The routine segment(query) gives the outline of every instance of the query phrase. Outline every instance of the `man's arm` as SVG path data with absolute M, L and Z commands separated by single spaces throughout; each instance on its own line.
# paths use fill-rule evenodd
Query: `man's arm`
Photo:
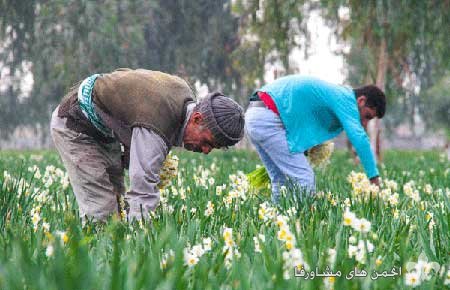
M 368 178 L 371 179 L 371 182 L 376 184 L 378 180 L 376 178 L 379 174 L 376 164 L 376 160 L 370 145 L 369 139 L 361 123 L 359 114 L 356 102 L 347 102 L 345 100 L 336 103 L 334 110 L 344 129 L 357 154 L 359 157 Z
M 347 121 L 347 124 L 343 125 L 349 139 L 356 151 L 356 152 L 360 159 L 368 178 L 370 179 L 378 176 L 379 174 L 376 164 L 376 160 L 370 145 L 370 142 L 368 137 L 362 126 L 353 122 Z
M 130 206 L 129 217 L 130 220 L 135 219 L 148 218 L 148 214 L 150 210 L 154 210 L 157 206 L 159 202 L 160 196 L 159 190 L 157 186 L 160 180 L 159 176 L 160 170 L 168 152 L 167 146 L 160 136 L 148 129 L 140 127 L 133 128 L 130 150 L 130 165 L 129 169 L 130 183 L 130 190 L 127 194 L 126 199 Z

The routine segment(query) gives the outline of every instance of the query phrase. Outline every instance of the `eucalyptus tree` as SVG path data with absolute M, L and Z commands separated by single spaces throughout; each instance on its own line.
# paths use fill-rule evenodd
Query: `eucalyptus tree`
M 166 0 L 162 1 L 154 1 L 153 8 L 149 10 L 149 14 L 144 23 L 145 51 L 144 63 L 151 67 L 155 67 L 164 71 L 180 75 L 188 79 L 193 83 L 197 81 L 207 85 L 212 89 L 223 90 L 229 94 L 235 94 L 239 101 L 239 89 L 242 85 L 239 71 L 232 66 L 232 53 L 239 46 L 238 25 L 238 18 L 231 12 L 231 1 L 227 0 L 214 1 L 202 0 L 197 1 L 177 0 Z
M 424 93 L 425 101 L 423 102 L 424 110 L 424 119 L 427 124 L 429 128 L 436 129 L 441 129 L 445 131 L 446 137 L 447 146 L 449 146 L 450 140 L 450 73 L 450 69 L 442 78 L 426 91 Z
M 349 74 L 348 79 L 352 85 L 371 82 L 386 90 L 389 101 L 388 115 L 394 115 L 398 108 L 397 104 L 401 104 L 406 115 L 413 121 L 418 108 L 418 93 L 433 84 L 433 76 L 449 68 L 448 48 L 449 38 L 448 30 L 444 27 L 450 27 L 449 1 L 428 0 L 424 1 L 398 0 L 341 0 L 335 1 L 321 0 L 322 11 L 330 26 L 334 27 L 336 36 L 351 47 L 349 53 L 343 53 L 349 67 Z M 376 122 L 376 154 L 380 155 L 380 122 Z
M 29 61 L 29 52 L 32 47 L 34 23 L 34 10 L 36 5 L 36 1 L 25 1 L 1 0 L 0 3 L 0 92 L 0 137 L 3 138 L 7 137 L 15 127 L 23 123 L 20 112 L 21 110 L 21 104 L 20 99 L 23 99 L 25 93 L 22 88 L 18 80 L 27 72 Z
M 302 49 L 306 52 L 309 44 L 309 33 L 307 29 L 308 11 L 310 5 L 308 1 L 300 1 L 290 0 L 286 1 L 276 0 L 257 0 L 253 1 L 245 0 L 235 0 L 233 8 L 234 12 L 240 17 L 240 25 L 241 45 L 234 55 L 234 64 L 243 74 L 243 78 L 247 87 L 254 88 L 255 82 L 259 84 L 264 81 L 265 68 L 267 64 L 280 64 L 283 70 L 279 71 L 280 75 L 293 73 L 297 70 L 290 55 L 294 49 Z
M 13 71 L 21 69 L 23 63 L 29 63 L 29 72 L 33 77 L 33 85 L 30 94 L 23 98 L 21 106 L 26 110 L 20 116 L 22 122 L 46 130 L 51 111 L 70 87 L 89 74 L 105 72 L 121 67 L 144 68 L 180 74 L 191 81 L 205 83 L 215 89 L 223 89 L 227 93 L 237 92 L 236 88 L 242 87 L 240 80 L 240 74 L 231 64 L 232 53 L 240 43 L 237 33 L 238 24 L 237 17 L 231 13 L 231 4 L 230 0 L 211 1 L 161 0 L 111 0 L 95 1 L 85 0 L 15 1 L 1 0 L 1 40 L 12 40 L 12 44 L 2 41 L 0 66 Z M 7 82 L 10 86 L 8 104 L 0 109 L 7 113 L 1 114 L 3 123 L 14 129 L 18 122 L 10 121 L 18 115 L 16 105 L 20 95 L 19 89 L 23 81 L 17 77 Z M 12 131 L 1 130 L 6 135 Z M 1 102 L 6 103 L 3 97 Z
M 102 1 L 101 5 L 95 1 L 81 0 L 59 0 L 57 1 L 48 1 L 38 6 L 36 11 L 35 38 L 34 48 L 32 53 L 33 65 L 34 86 L 30 102 L 37 110 L 33 111 L 33 118 L 43 121 L 48 120 L 50 110 L 57 104 L 68 88 L 82 78 L 94 73 L 109 71 L 117 67 L 135 67 L 139 65 L 139 56 L 143 50 L 144 40 L 139 30 L 141 26 L 138 20 L 141 12 L 146 10 L 145 1 L 132 1 L 110 0 Z

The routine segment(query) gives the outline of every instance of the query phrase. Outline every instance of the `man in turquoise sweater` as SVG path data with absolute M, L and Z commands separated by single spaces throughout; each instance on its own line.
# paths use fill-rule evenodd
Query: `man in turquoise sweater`
M 304 154 L 309 149 L 335 137 L 344 130 L 355 149 L 360 159 L 366 173 L 371 182 L 378 185 L 379 181 L 375 157 L 371 149 L 369 139 L 364 129 L 368 121 L 376 117 L 380 118 L 384 116 L 386 103 L 384 94 L 378 87 L 371 85 L 355 89 L 330 83 L 316 78 L 297 75 L 290 75 L 276 80 L 256 91 L 251 97 L 245 120 L 246 132 L 257 151 L 269 174 L 272 185 L 272 200 L 277 203 L 279 199 L 279 187 L 291 180 L 305 190 L 312 193 L 315 189 L 314 173 Z

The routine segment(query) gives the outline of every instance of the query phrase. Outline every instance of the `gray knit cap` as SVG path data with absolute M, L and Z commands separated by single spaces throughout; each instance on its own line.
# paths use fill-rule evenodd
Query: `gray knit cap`
M 244 132 L 244 109 L 237 103 L 235 101 L 219 92 L 214 92 L 202 99 L 200 101 L 197 105 L 196 110 L 202 114 L 207 127 L 211 130 L 218 145 L 222 147 L 232 146 L 242 139 Z

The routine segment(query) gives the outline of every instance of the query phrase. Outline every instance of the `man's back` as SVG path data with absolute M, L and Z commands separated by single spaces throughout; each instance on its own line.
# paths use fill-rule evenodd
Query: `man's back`
M 268 93 L 273 99 L 280 113 L 280 116 L 286 128 L 289 147 L 292 152 L 303 152 L 312 147 L 337 136 L 343 129 L 340 119 L 341 108 L 352 118 L 358 119 L 358 110 L 354 94 L 351 88 L 330 83 L 317 78 L 298 75 L 291 75 L 276 80 L 272 83 L 265 86 L 259 90 Z

